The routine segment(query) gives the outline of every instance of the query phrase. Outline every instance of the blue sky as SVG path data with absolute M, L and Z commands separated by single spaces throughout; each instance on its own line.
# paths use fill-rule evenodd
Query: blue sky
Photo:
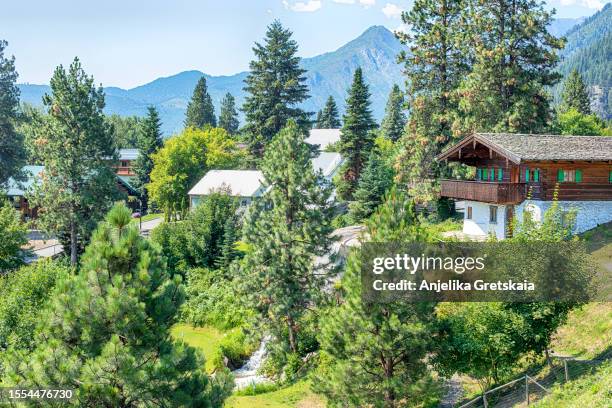
M 292 30 L 299 44 L 301 56 L 311 56 L 334 50 L 357 36 L 371 25 L 383 25 L 393 30 L 400 26 L 399 12 L 410 7 L 413 0 L 146 0 L 105 0 L 101 1 L 79 0 L 23 0 L 4 3 L 0 21 L 0 38 L 9 41 L 8 53 L 15 55 L 20 82 L 47 83 L 56 65 L 66 65 L 76 56 L 80 57 L 88 73 L 93 75 L 98 83 L 128 88 L 143 84 L 161 76 L 172 75 L 185 70 L 195 69 L 214 75 L 226 75 L 246 70 L 252 55 L 251 48 L 254 41 L 262 40 L 267 24 L 276 18 Z M 605 4 L 607 0 L 548 0 L 547 7 L 556 8 L 558 17 L 578 17 L 591 15 Z

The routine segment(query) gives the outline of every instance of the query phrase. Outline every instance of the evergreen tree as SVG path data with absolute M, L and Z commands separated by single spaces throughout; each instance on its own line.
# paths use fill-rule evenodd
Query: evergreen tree
M 232 216 L 228 217 L 223 228 L 223 234 L 219 258 L 216 259 L 215 264 L 216 268 L 228 268 L 232 261 L 238 258 L 240 254 L 236 247 L 236 243 L 239 239 L 240 226 L 238 217 Z
M 213 103 L 207 89 L 206 79 L 203 75 L 197 83 L 190 101 L 187 108 L 185 122 L 184 121 L 185 127 L 192 127 L 202 129 L 208 125 L 216 128 L 216 120 Z
M 93 78 L 86 75 L 79 61 L 76 57 L 67 72 L 61 64 L 55 71 L 50 83 L 52 94 L 43 96 L 43 102 L 48 109 L 49 119 L 44 122 L 44 126 L 37 130 L 37 137 L 34 142 L 40 151 L 45 169 L 42 183 L 34 188 L 31 205 L 41 208 L 37 222 L 43 228 L 60 236 L 66 236 L 65 247 L 70 254 L 71 264 L 76 267 L 79 249 L 86 241 L 98 222 L 118 197 L 115 171 L 110 167 L 117 157 L 111 127 L 105 120 L 103 109 L 105 105 L 103 88 L 95 88 Z
M 330 224 L 332 210 L 328 201 L 331 191 L 321 175 L 315 174 L 310 157 L 310 149 L 304 141 L 304 135 L 296 123 L 291 120 L 268 147 L 261 167 L 267 189 L 262 198 L 252 205 L 244 230 L 244 242 L 249 249 L 241 265 L 245 292 L 249 302 L 258 313 L 261 323 L 266 326 L 283 352 L 296 353 L 301 349 L 300 340 L 303 327 L 300 322 L 309 312 L 322 294 L 321 289 L 326 280 L 312 272 L 314 258 L 327 253 L 331 244 L 329 236 L 333 229 Z
M 5 273 L 23 264 L 26 252 L 22 248 L 28 244 L 28 232 L 26 224 L 21 221 L 21 215 L 18 211 L 14 209 L 11 203 L 0 196 L 0 237 L 3 237 L 0 240 L 0 276 Z
M 402 150 L 398 157 L 396 165 L 400 182 L 408 187 L 411 194 L 419 204 L 432 202 L 436 196 L 435 179 L 448 174 L 449 169 L 443 164 L 436 161 L 435 156 L 460 136 L 453 133 L 452 125 L 457 109 L 457 101 L 453 96 L 461 78 L 465 76 L 469 68 L 469 55 L 465 47 L 466 41 L 462 34 L 467 31 L 464 22 L 464 10 L 467 6 L 467 0 L 452 1 L 444 0 L 416 0 L 411 10 L 402 15 L 403 22 L 411 27 L 410 34 L 399 34 L 400 41 L 409 47 L 409 52 L 401 53 L 400 60 L 404 65 L 408 86 L 406 94 L 409 99 L 410 115 L 405 134 L 401 141 Z
M 404 112 L 404 97 L 398 85 L 394 84 L 390 93 L 385 110 L 385 115 L 381 124 L 381 132 L 383 136 L 388 138 L 394 142 L 400 139 L 406 123 L 406 116 Z
M 349 205 L 349 217 L 353 222 L 358 223 L 369 217 L 383 201 L 386 193 L 393 183 L 393 170 L 388 167 L 377 152 L 372 151 L 365 167 L 359 180 L 357 188 L 354 194 L 354 200 Z
M 335 129 L 340 128 L 341 124 L 339 117 L 338 109 L 335 101 L 331 95 L 330 95 L 327 100 L 324 108 L 321 112 L 321 117 L 318 128 L 329 129 Z
M 219 119 L 219 127 L 223 128 L 231 135 L 235 135 L 238 131 L 239 126 L 238 113 L 236 109 L 235 99 L 232 94 L 228 92 L 226 94 L 221 102 L 221 107 Z
M 158 406 L 179 407 L 220 406 L 232 387 L 223 371 L 213 380 L 205 374 L 203 357 L 195 349 L 172 339 L 170 331 L 185 296 L 180 277 L 168 275 L 161 256 L 149 242 L 140 236 L 136 227 L 130 225 L 131 215 L 129 209 L 121 204 L 114 207 L 97 230 L 83 258 L 81 271 L 76 275 L 59 283 L 52 298 L 53 302 L 42 318 L 36 334 L 36 350 L 23 356 L 19 350 L 9 351 L 7 361 L 8 384 L 40 388 L 52 383 L 75 389 L 75 396 L 68 404 L 81 407 L 117 407 Z
M 322 114 L 323 116 L 322 110 L 320 110 L 317 112 L 314 129 L 321 129 L 323 125 L 322 122 Z
M 151 182 L 150 175 L 153 168 L 153 161 L 152 156 L 162 147 L 163 143 L 161 129 L 161 121 L 158 113 L 155 107 L 149 105 L 147 116 L 141 124 L 138 140 L 138 144 L 139 154 L 134 166 L 135 178 L 135 186 L 140 189 L 142 206 L 144 210 L 148 210 L 148 194 L 146 185 Z
M 276 20 L 268 27 L 264 44 L 255 43 L 253 50 L 256 59 L 250 62 L 250 71 L 245 81 L 245 90 L 247 94 L 243 107 L 246 117 L 246 124 L 245 129 L 250 152 L 254 157 L 259 158 L 263 157 L 265 147 L 280 130 L 292 119 L 304 130 L 309 127 L 309 115 L 297 106 L 309 97 L 304 75 L 306 71 L 299 66 L 300 58 L 296 55 L 298 48 L 297 43 L 291 38 L 292 34 L 290 30 L 283 28 L 280 21 Z
M 0 189 L 12 176 L 19 176 L 22 167 L 25 163 L 26 154 L 23 142 L 23 136 L 15 131 L 15 122 L 17 118 L 17 114 L 19 102 L 19 90 L 16 85 L 18 75 L 15 69 L 15 61 L 14 57 L 8 58 L 4 55 L 4 51 L 8 44 L 6 41 L 0 40 Z
M 367 85 L 364 81 L 361 68 L 357 68 L 354 74 L 353 80 L 346 103 L 346 113 L 343 119 L 344 124 L 341 131 L 340 146 L 340 152 L 346 161 L 342 171 L 342 177 L 343 185 L 337 190 L 342 199 L 350 200 L 355 189 L 363 167 L 368 158 L 374 143 L 375 135 L 371 132 L 376 126 L 370 108 L 370 93 Z
M 583 114 L 588 115 L 591 113 L 590 104 L 590 100 L 587 89 L 582 77 L 576 69 L 573 69 L 570 73 L 563 84 L 561 111 L 564 112 L 572 108 Z
M 331 405 L 358 407 L 368 406 L 383 407 L 420 406 L 426 393 L 427 366 L 426 358 L 432 349 L 431 340 L 434 305 L 430 303 L 397 301 L 365 304 L 362 299 L 362 282 L 360 276 L 362 269 L 360 249 L 356 249 L 349 256 L 341 283 L 341 306 L 329 309 L 322 319 L 320 332 L 321 360 L 327 363 L 319 372 L 317 381 L 312 382 L 316 392 L 324 393 Z M 386 200 L 367 224 L 366 234 L 371 242 L 406 242 L 427 240 L 427 233 L 418 223 L 413 204 L 408 201 L 405 196 L 392 189 Z
M 470 42 L 474 48 L 474 64 L 471 72 L 464 80 L 459 91 L 462 114 L 456 125 L 465 132 L 485 131 L 520 133 L 541 133 L 547 131 L 551 121 L 550 98 L 545 88 L 556 84 L 560 78 L 560 74 L 555 70 L 558 59 L 556 51 L 563 47 L 563 41 L 551 35 L 547 29 L 552 20 L 552 14 L 544 10 L 543 3 L 527 0 L 499 0 L 490 2 L 476 2 L 470 15 Z

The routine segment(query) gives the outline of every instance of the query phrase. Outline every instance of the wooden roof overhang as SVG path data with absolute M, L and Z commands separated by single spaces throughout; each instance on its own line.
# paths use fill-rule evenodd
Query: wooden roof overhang
M 453 161 L 457 161 L 462 162 L 469 158 L 482 158 L 474 154 L 478 145 L 484 146 L 489 151 L 489 158 L 493 158 L 493 153 L 495 153 L 508 161 L 518 165 L 521 163 L 521 158 L 510 151 L 498 145 L 493 143 L 477 134 L 474 134 L 466 137 L 456 144 L 436 156 L 436 160 Z

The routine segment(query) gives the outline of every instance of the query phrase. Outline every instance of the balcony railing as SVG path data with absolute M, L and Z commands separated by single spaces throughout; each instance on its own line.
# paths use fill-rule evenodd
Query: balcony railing
M 476 201 L 500 204 L 517 204 L 525 200 L 526 194 L 526 183 L 493 182 L 454 180 L 442 180 L 440 184 L 442 196 L 456 199 Z

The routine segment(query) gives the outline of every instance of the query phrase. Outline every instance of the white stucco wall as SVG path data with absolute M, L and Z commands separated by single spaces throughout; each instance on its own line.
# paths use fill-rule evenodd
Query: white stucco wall
M 465 201 L 464 208 L 464 214 L 463 233 L 469 235 L 486 236 L 493 232 L 499 240 L 505 238 L 506 218 L 506 209 L 504 205 L 497 205 L 497 223 L 493 224 L 489 223 L 489 208 L 490 204 L 481 202 L 471 201 Z M 472 207 L 472 219 L 467 219 L 468 213 L 468 207 Z
M 573 208 L 576 210 L 576 226 L 574 232 L 579 233 L 592 229 L 601 224 L 612 221 L 612 201 L 558 201 L 559 206 L 563 211 L 567 211 Z M 526 208 L 528 208 L 532 213 L 535 220 L 541 221 L 542 217 L 552 204 L 552 201 L 527 200 L 516 207 L 516 215 L 520 221 Z

